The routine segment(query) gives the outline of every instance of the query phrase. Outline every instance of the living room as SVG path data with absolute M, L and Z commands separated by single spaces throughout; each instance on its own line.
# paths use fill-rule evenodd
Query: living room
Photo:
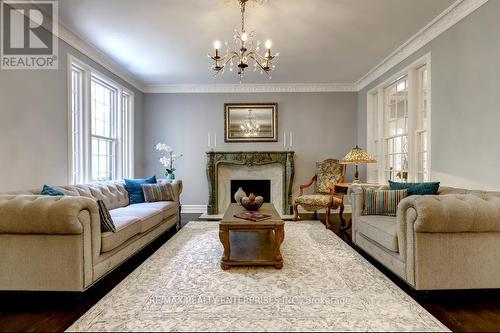
M 500 331 L 500 177 L 496 172 L 500 164 L 500 112 L 500 42 L 500 0 L 62 0 L 24 1 L 1 0 L 0 109 L 0 325 L 0 331 Z

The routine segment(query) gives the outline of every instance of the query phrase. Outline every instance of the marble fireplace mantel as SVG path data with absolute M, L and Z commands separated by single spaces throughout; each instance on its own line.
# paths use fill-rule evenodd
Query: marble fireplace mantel
M 222 164 L 248 166 L 248 167 L 275 164 L 281 165 L 283 169 L 283 191 L 282 189 L 283 197 L 281 210 L 283 214 L 291 214 L 292 210 L 292 185 L 294 174 L 294 151 L 236 151 L 232 152 L 214 151 L 210 151 L 206 153 L 207 155 L 207 165 L 206 169 L 208 181 L 209 193 L 209 198 L 208 202 L 207 213 L 212 215 L 224 213 L 218 211 L 218 167 Z M 279 212 L 281 207 L 276 207 Z

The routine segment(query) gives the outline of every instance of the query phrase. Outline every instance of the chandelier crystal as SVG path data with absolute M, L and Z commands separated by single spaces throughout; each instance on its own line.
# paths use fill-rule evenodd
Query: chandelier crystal
M 240 125 L 241 130 L 246 137 L 257 137 L 260 130 L 260 126 L 255 121 L 252 112 L 252 110 L 248 110 L 248 117 L 242 125 Z
M 261 74 L 266 74 L 270 80 L 271 78 L 270 72 L 276 68 L 273 62 L 275 58 L 279 56 L 279 52 L 273 55 L 271 51 L 272 42 L 268 39 L 265 43 L 266 52 L 259 55 L 260 47 L 260 41 L 254 43 L 255 31 L 247 32 L 245 29 L 245 11 L 247 0 L 238 0 L 241 12 L 241 30 L 235 29 L 233 38 L 235 43 L 235 50 L 229 50 L 229 42 L 225 42 L 226 50 L 223 56 L 220 54 L 221 42 L 216 40 L 214 43 L 215 55 L 207 54 L 214 62 L 210 69 L 215 71 L 214 77 L 225 72 L 225 69 L 229 62 L 229 71 L 233 72 L 236 66 L 238 75 L 241 83 L 245 71 L 253 62 L 253 71 L 260 70 Z

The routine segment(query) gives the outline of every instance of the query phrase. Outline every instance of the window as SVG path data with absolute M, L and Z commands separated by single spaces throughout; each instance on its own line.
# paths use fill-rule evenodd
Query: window
M 103 181 L 133 176 L 133 151 L 132 147 L 133 137 L 132 123 L 133 119 L 133 94 L 120 85 L 109 79 L 83 63 L 70 56 L 71 71 L 70 75 L 70 114 L 71 118 L 70 135 L 70 183 L 79 183 Z
M 425 56 L 390 80 L 369 92 L 368 97 L 368 124 L 367 129 L 368 149 L 377 158 L 377 163 L 368 169 L 368 182 L 385 183 L 388 179 L 400 182 L 419 181 L 428 181 L 430 177 L 430 71 L 430 56 Z
M 385 89 L 385 128 L 384 133 L 385 157 L 385 178 L 400 181 L 407 181 L 408 177 L 409 160 L 408 151 L 408 77 L 404 76 L 386 88 Z

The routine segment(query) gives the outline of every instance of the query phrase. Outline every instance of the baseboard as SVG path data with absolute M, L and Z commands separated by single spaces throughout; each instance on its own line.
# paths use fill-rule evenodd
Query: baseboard
M 202 214 L 206 214 L 207 212 L 207 205 L 182 205 L 182 213 Z M 345 214 L 350 213 L 352 212 L 351 205 L 345 205 L 344 212 Z M 306 213 L 308 212 L 300 207 L 299 208 L 299 213 Z M 332 213 L 339 213 L 339 209 L 335 209 L 337 210 L 332 210 Z M 325 213 L 324 209 L 320 210 L 318 210 L 318 213 Z
M 181 209 L 181 213 L 201 214 L 205 214 L 207 211 L 207 205 L 185 205 L 183 204 Z

